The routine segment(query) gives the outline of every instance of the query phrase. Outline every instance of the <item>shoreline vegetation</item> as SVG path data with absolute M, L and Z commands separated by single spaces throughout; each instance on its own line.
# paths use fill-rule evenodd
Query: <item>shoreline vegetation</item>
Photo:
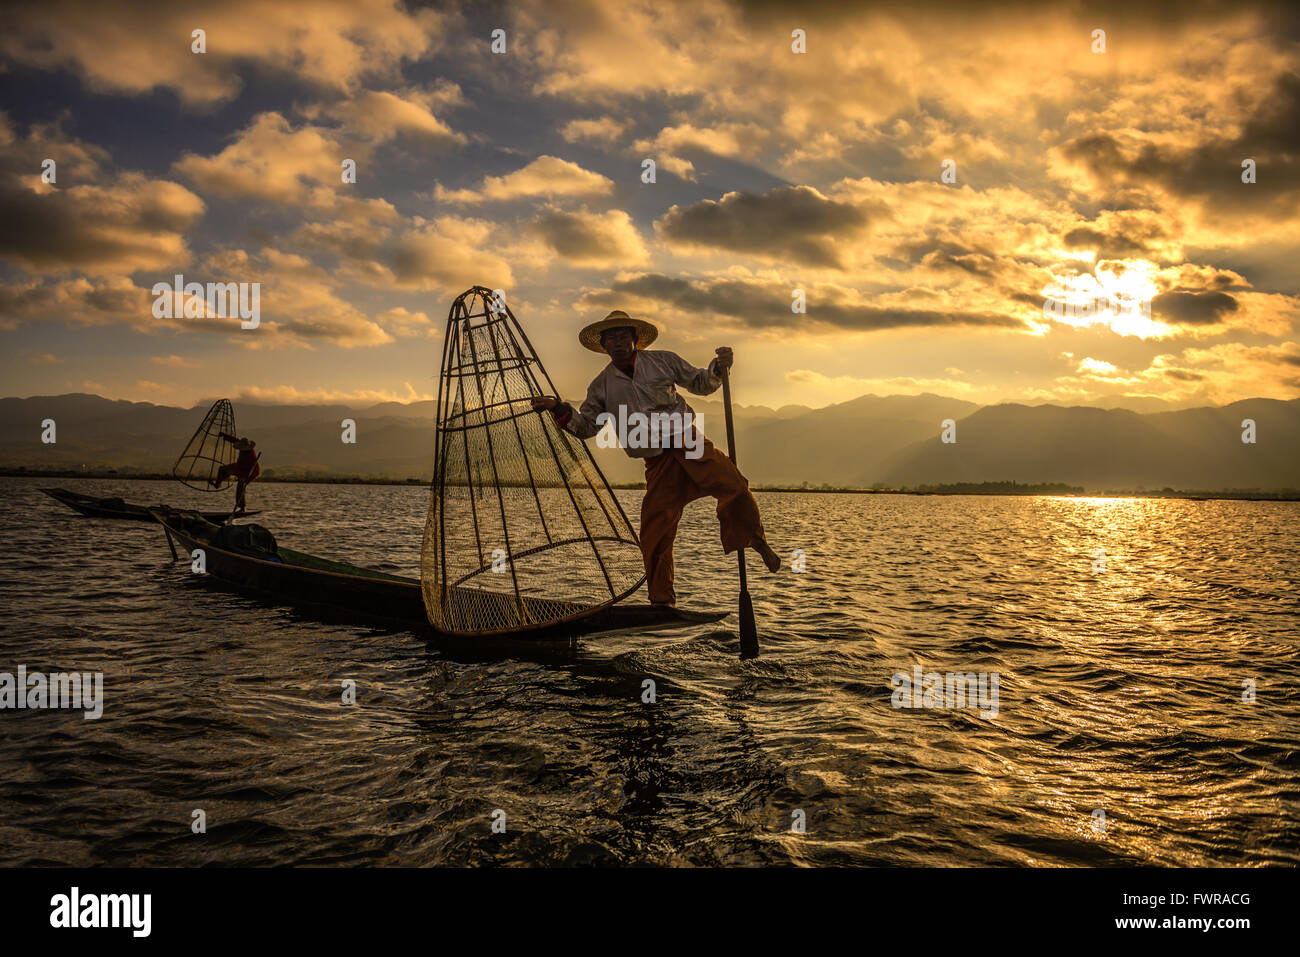
M 803 484 L 799 485 L 752 484 L 751 489 L 756 492 L 933 495 L 1007 495 L 1095 498 L 1162 498 L 1202 500 L 1300 501 L 1300 489 L 1267 490 L 1251 489 L 1186 490 L 1169 487 L 1158 489 L 1112 489 L 1088 491 L 1084 487 L 1058 483 L 1022 483 L 1011 481 L 988 481 L 893 487 L 878 483 L 869 488 Z M 109 469 L 29 469 L 25 467 L 2 467 L 0 477 L 71 478 L 129 481 L 174 480 L 170 473 Z M 278 474 L 268 470 L 257 480 L 258 484 L 274 483 L 297 484 L 421 486 L 430 485 L 429 479 L 362 476 L 326 475 L 297 471 Z M 613 483 L 612 487 L 618 489 L 644 489 L 643 483 Z

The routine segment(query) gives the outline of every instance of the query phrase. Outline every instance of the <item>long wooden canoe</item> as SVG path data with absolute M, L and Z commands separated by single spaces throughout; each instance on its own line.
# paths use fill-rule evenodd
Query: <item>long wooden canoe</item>
M 129 503 L 117 498 L 99 498 L 59 488 L 40 488 L 39 490 L 72 509 L 87 517 L 151 522 L 155 520 L 147 506 Z M 211 511 L 199 513 L 208 521 L 220 524 L 229 519 L 232 513 L 228 511 Z M 258 515 L 257 510 L 240 513 L 240 517 Z
M 197 549 L 203 549 L 207 576 L 216 582 L 264 599 L 351 620 L 395 625 L 435 637 L 442 635 L 429 624 L 418 580 L 312 556 L 277 545 L 275 556 L 256 557 L 222 548 L 212 542 L 219 529 L 196 513 L 156 507 L 152 514 L 162 526 L 175 555 L 178 545 L 188 558 Z M 588 634 L 712 623 L 727 617 L 727 611 L 679 609 L 660 605 L 618 603 L 561 623 L 510 634 L 510 638 L 543 641 L 562 640 Z

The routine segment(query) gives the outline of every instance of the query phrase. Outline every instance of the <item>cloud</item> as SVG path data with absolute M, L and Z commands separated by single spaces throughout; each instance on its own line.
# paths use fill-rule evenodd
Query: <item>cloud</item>
M 1183 257 L 1183 247 L 1171 233 L 1171 227 L 1176 227 L 1177 223 L 1171 223 L 1168 216 L 1151 209 L 1132 209 L 1128 210 L 1104 210 L 1094 219 L 1071 228 L 1062 236 L 1067 249 L 1091 251 L 1096 259 L 1125 259 L 1138 256 L 1161 262 L 1179 262 Z
M 761 195 L 738 191 L 725 194 L 720 201 L 705 200 L 686 207 L 674 206 L 655 224 L 659 235 L 670 243 L 685 248 L 708 247 L 748 253 L 770 260 L 785 260 L 827 268 L 843 268 L 843 262 L 837 246 L 851 240 L 865 229 L 869 220 L 867 214 L 857 206 L 829 199 L 817 190 L 806 186 L 777 187 Z
M 105 149 L 67 137 L 57 123 L 32 126 L 26 137 L 18 137 L 6 117 L 0 117 L 0 215 L 7 228 L 0 232 L 0 256 L 33 273 L 80 272 L 96 276 L 122 275 L 141 270 L 166 268 L 187 262 L 191 256 L 184 236 L 206 211 L 202 199 L 180 184 L 134 172 L 111 175 L 105 171 L 111 161 Z M 40 177 L 41 159 L 47 157 L 55 160 L 55 184 L 44 183 Z
M 477 283 L 493 288 L 506 288 L 513 285 L 513 274 L 508 261 L 493 250 L 494 224 L 481 220 L 440 217 L 433 222 L 402 233 L 385 252 L 396 283 L 405 288 L 436 289 L 462 289 Z
M 795 369 L 785 374 L 785 381 L 800 386 L 801 403 L 815 406 L 846 401 L 869 394 L 894 395 L 910 395 L 937 394 L 949 396 L 971 397 L 977 389 L 967 382 L 953 378 L 881 377 L 829 376 L 807 369 Z
M 343 124 L 329 127 L 318 122 L 295 123 L 278 111 L 259 112 L 218 154 L 205 156 L 187 152 L 174 163 L 174 170 L 202 191 L 224 199 L 250 199 L 280 207 L 295 207 L 358 223 L 395 220 L 397 216 L 393 205 L 383 198 L 363 198 L 355 185 L 342 182 L 344 160 L 356 162 L 359 178 L 382 179 L 383 171 L 370 162 L 386 141 L 405 138 L 422 151 L 443 151 L 469 141 L 429 111 L 435 103 L 457 102 L 461 92 L 454 84 L 441 83 L 431 90 L 365 91 L 330 105 L 316 104 L 299 112 L 308 119 Z
M 447 147 L 466 144 L 467 138 L 462 134 L 454 131 L 431 112 L 434 95 L 408 90 L 400 94 L 394 92 L 366 90 L 331 108 L 328 112 L 330 116 L 342 122 L 346 131 L 372 141 L 381 142 L 401 136 L 414 140 L 427 147 Z M 459 91 L 457 87 L 452 102 L 458 101 Z
M 230 281 L 259 282 L 261 319 L 257 329 L 243 330 L 236 323 L 229 331 L 233 341 L 250 348 L 267 348 L 283 345 L 309 346 L 322 342 L 346 348 L 382 345 L 395 339 L 379 324 L 350 302 L 339 296 L 337 280 L 323 269 L 301 256 L 266 248 L 254 253 L 241 249 L 225 249 L 211 255 L 201 264 L 204 273 Z M 175 321 L 178 328 L 188 328 L 190 320 Z
M 536 92 L 582 102 L 597 102 L 621 95 L 646 95 L 670 96 L 697 91 L 710 52 L 727 48 L 726 40 L 739 39 L 722 20 L 732 18 L 723 4 L 712 3 L 665 7 L 623 5 L 616 9 L 597 2 L 580 2 L 567 5 L 521 4 L 514 8 L 516 53 L 542 65 L 535 87 Z
M 142 327 L 150 320 L 153 299 L 148 290 L 137 286 L 126 276 L 56 280 L 48 279 L 24 282 L 11 282 L 0 285 L 0 323 L 12 327 L 20 322 L 57 321 L 89 326 L 120 323 Z
M 1296 370 L 1300 365 L 1300 343 L 1288 341 L 1282 343 L 1258 346 L 1241 343 L 1223 343 L 1203 348 L 1194 347 L 1184 350 L 1181 355 L 1183 367 L 1201 371 L 1211 376 L 1220 375 L 1248 380 L 1258 377 L 1266 382 L 1286 376 L 1293 391 L 1297 386 Z M 1167 371 L 1176 367 L 1171 357 L 1162 356 L 1153 366 Z M 1265 394 L 1251 393 L 1248 388 L 1241 390 L 1241 394 Z M 1272 393 L 1279 391 L 1275 383 Z
M 401 63 L 427 55 L 446 31 L 448 15 L 431 10 L 409 11 L 394 0 L 196 0 L 179 6 L 167 0 L 124 0 L 110 4 L 87 4 L 73 0 L 44 0 L 7 9 L 5 31 L 0 36 L 0 55 L 15 62 L 44 69 L 72 68 L 92 89 L 140 95 L 160 87 L 172 89 L 191 104 L 210 104 L 231 98 L 241 90 L 241 66 L 251 62 L 263 70 L 290 75 L 323 89 L 351 92 L 365 76 L 396 76 Z M 191 34 L 197 27 L 207 31 L 207 53 L 191 52 Z
M 503 176 L 487 176 L 478 189 L 445 190 L 440 184 L 435 187 L 435 198 L 443 202 L 465 204 L 496 202 L 535 197 L 585 197 L 605 195 L 613 191 L 613 182 L 603 175 L 586 170 L 574 163 L 549 155 L 543 155 L 517 171 Z
M 838 331 L 865 332 L 904 328 L 943 328 L 967 326 L 1026 331 L 1026 323 L 1010 315 L 954 309 L 911 308 L 901 305 L 881 306 L 864 300 L 856 290 L 819 285 L 808 288 L 808 314 L 792 314 L 790 288 L 779 281 L 723 278 L 689 280 L 658 274 L 644 274 L 616 279 L 607 289 L 585 293 L 578 302 L 580 308 L 624 308 L 629 298 L 644 304 L 646 309 L 665 316 L 665 326 L 677 315 L 688 315 L 694 323 L 708 316 L 755 330 L 782 330 L 824 335 Z
M 395 226 L 375 224 L 362 228 L 343 222 L 306 224 L 294 232 L 291 240 L 305 249 L 333 254 L 338 260 L 331 273 L 338 278 L 375 287 L 459 293 L 476 282 L 494 288 L 508 288 L 515 283 L 511 262 L 513 246 L 501 244 L 499 225 L 484 219 L 443 216 L 430 220 L 416 216 Z
M 81 140 L 65 131 L 64 125 L 72 120 L 71 113 L 64 112 L 52 121 L 30 123 L 25 135 L 20 135 L 9 115 L 0 110 L 0 171 L 37 192 L 51 192 L 61 184 L 102 183 L 112 160 L 109 151 L 100 146 Z M 55 184 L 44 184 L 41 174 L 45 159 L 54 160 Z
M 235 248 L 212 253 L 184 276 L 187 281 L 260 282 L 260 326 L 254 330 L 242 330 L 238 319 L 208 314 L 188 318 L 184 314 L 184 295 L 171 320 L 153 316 L 152 280 L 141 286 L 124 276 L 54 280 L 50 278 L 0 285 L 0 325 L 11 327 L 23 322 L 52 321 L 91 326 L 120 324 L 147 333 L 217 334 L 245 347 L 301 346 L 327 342 L 346 348 L 384 344 L 395 340 L 377 323 L 336 294 L 334 281 L 324 270 L 301 257 L 269 249 L 253 254 Z M 151 358 L 151 362 L 175 368 L 189 368 L 192 360 L 175 355 Z M 171 284 L 171 274 L 158 279 Z
M 912 5 L 822 3 L 802 5 L 796 18 L 780 4 L 699 0 L 688 5 L 609 5 L 598 2 L 514 4 L 513 48 L 537 69 L 534 90 L 542 95 L 627 113 L 669 104 L 675 121 L 705 129 L 728 123 L 755 123 L 771 133 L 766 149 L 745 159 L 768 172 L 814 163 L 844 170 L 900 160 L 914 169 L 888 178 L 936 177 L 935 160 L 948 155 L 976 177 L 992 167 L 1003 182 L 1007 171 L 1041 174 L 1039 132 L 1060 129 L 1077 112 L 1102 115 L 1116 99 L 1131 98 L 1141 106 L 1121 118 L 1196 116 L 1198 95 L 1217 83 L 1216 104 L 1232 100 L 1222 76 L 1225 64 L 1254 82 L 1283 60 L 1281 37 L 1293 36 L 1281 4 L 1258 3 L 1181 5 L 1175 18 L 1164 3 L 1105 10 L 1112 47 L 1104 56 L 1089 51 L 1096 13 L 1021 3 Z M 790 31 L 796 25 L 807 31 L 808 54 L 792 53 Z M 881 129 L 905 117 L 909 121 L 882 140 Z M 1161 98 L 1169 96 L 1189 109 L 1167 109 Z M 1185 97 L 1189 78 L 1199 85 Z
M 621 210 L 611 210 L 600 215 L 585 211 L 573 212 L 551 209 L 529 221 L 524 228 L 525 233 L 538 239 L 567 265 L 590 267 L 615 268 L 638 265 L 648 260 L 648 252 L 629 215 Z
M 288 404 L 336 404 L 358 406 L 392 402 L 407 403 L 432 400 L 436 398 L 434 394 L 416 392 L 409 382 L 404 382 L 406 392 L 397 392 L 389 390 L 337 390 L 321 388 L 315 389 L 300 389 L 287 385 L 269 387 L 254 386 L 243 389 L 233 398 L 265 403 Z
M 1221 292 L 1168 292 L 1157 295 L 1152 301 L 1152 315 L 1165 320 L 1186 325 L 1207 325 L 1219 323 L 1223 317 L 1237 311 L 1239 303 L 1233 297 Z
M 1157 397 L 1180 406 L 1225 404 L 1247 396 L 1286 399 L 1294 398 L 1300 385 L 1300 344 L 1290 341 L 1263 346 L 1252 346 L 1240 343 L 1221 343 L 1205 348 L 1187 348 L 1178 353 L 1162 353 L 1154 356 L 1145 367 L 1123 373 L 1110 363 L 1084 359 L 1077 374 L 1054 379 L 1054 388 L 1040 396 L 1057 400 L 1072 398 L 1096 399 L 1111 396 Z
M 1270 365 L 1252 352 L 1218 366 L 1190 359 L 1181 349 L 1293 339 L 1299 326 L 1300 178 L 1295 177 L 1300 36 L 1281 4 L 1215 1 L 1106 8 L 1109 53 L 1089 52 L 1090 13 L 1013 3 L 929 8 L 825 2 L 799 8 L 809 55 L 789 51 L 790 11 L 765 0 L 700 0 L 684 6 L 524 0 L 497 11 L 510 39 L 509 56 L 488 56 L 484 19 L 460 5 L 279 2 L 125 3 L 104 8 L 53 1 L 21 8 L 0 40 L 0 61 L 20 87 L 43 85 L 73 106 L 62 121 L 41 114 L 50 97 L 36 92 L 15 122 L 0 113 L 0 214 L 22 230 L 0 253 L 16 266 L 0 294 L 0 327 L 38 319 L 154 330 L 170 341 L 146 353 L 187 355 L 190 334 L 213 333 L 254 348 L 396 345 L 366 361 L 380 362 L 440 326 L 440 315 L 407 291 L 447 298 L 478 282 L 536 299 L 554 319 L 574 302 L 593 311 L 632 304 L 684 335 L 730 327 L 774 350 L 770 380 L 830 349 L 907 367 L 912 343 L 934 352 L 930 373 L 989 383 L 981 398 L 1065 375 L 1056 387 L 1086 396 L 1117 390 L 1199 395 L 1253 387 L 1232 361 L 1275 385 L 1288 381 L 1289 353 Z M 1149 276 L 1156 320 L 1150 339 L 1114 325 L 1045 322 L 1042 289 L 1057 276 L 1105 268 Z M 163 324 L 150 320 L 148 285 L 183 269 L 187 279 L 262 280 L 264 327 L 251 336 L 211 317 Z M 665 173 L 656 187 L 641 187 L 636 160 L 650 154 Z M 59 183 L 40 184 L 39 161 L 58 158 Z M 938 160 L 956 160 L 959 184 L 938 183 Z M 189 30 L 208 29 L 208 54 L 189 53 Z M 1240 184 L 1240 160 L 1258 161 L 1259 183 Z M 358 160 L 359 184 L 340 182 L 341 159 Z M 789 312 L 794 288 L 808 293 L 808 315 Z M 65 134 L 97 131 L 107 150 Z M 136 376 L 161 368 L 141 355 Z M 14 356 L 45 351 L 28 339 Z M 858 387 L 839 376 L 825 390 Z
M 933 237 L 895 246 L 889 250 L 890 258 L 916 265 L 924 270 L 939 273 L 951 273 L 964 277 L 972 277 L 985 281 L 996 281 L 1003 267 L 996 253 L 986 246 L 982 248 L 978 245 L 987 241 L 984 237 L 976 237 L 966 243 L 938 234 Z
M 725 157 L 736 157 L 753 154 L 769 134 L 763 127 L 753 123 L 722 123 L 704 128 L 687 123 L 661 129 L 655 137 L 636 140 L 631 149 L 637 154 L 654 158 L 659 166 L 686 180 L 695 180 L 694 165 L 680 154 L 687 152 L 705 153 Z
M 141 332 L 220 335 L 241 346 L 257 348 L 330 342 L 344 348 L 383 344 L 394 339 L 357 308 L 336 295 L 325 273 L 313 266 L 309 271 L 295 268 L 295 258 L 270 250 L 254 257 L 241 250 L 227 250 L 206 258 L 186 280 L 199 281 L 198 276 L 217 277 L 217 281 L 261 282 L 259 328 L 242 330 L 238 319 L 207 313 L 192 317 L 184 316 L 185 296 L 173 309 L 173 320 L 153 317 L 154 297 L 149 286 L 138 286 L 127 277 L 10 283 L 0 287 L 0 323 L 12 325 L 21 322 L 52 321 L 83 325 L 123 325 Z M 170 360 L 158 364 L 176 365 Z
M 1086 357 L 1078 363 L 1077 371 L 1082 374 L 1091 374 L 1103 376 L 1109 376 L 1117 371 L 1117 366 L 1109 362 L 1098 360 L 1090 357 Z
M 379 314 L 376 318 L 380 325 L 397 337 L 433 336 L 440 330 L 424 312 L 412 312 L 403 307 L 394 307 Z
M 204 192 L 226 198 L 250 198 L 274 204 L 302 204 L 311 199 L 313 188 L 328 185 L 341 190 L 341 163 L 351 152 L 336 142 L 333 131 L 309 126 L 294 130 L 287 118 L 276 112 L 267 112 L 258 115 L 228 146 L 215 156 L 206 157 L 189 153 L 176 162 L 174 169 Z
M 1201 129 L 1174 140 L 1133 130 L 1089 132 L 1061 144 L 1061 154 L 1088 174 L 1097 190 L 1146 199 L 1150 203 L 1160 203 L 1160 193 L 1170 201 L 1186 200 L 1194 202 L 1202 223 L 1213 228 L 1240 229 L 1245 218 L 1252 228 L 1272 231 L 1280 225 L 1289 235 L 1295 236 L 1294 218 L 1300 210 L 1300 137 L 1294 117 L 1300 112 L 1300 74 L 1293 69 L 1276 76 L 1263 96 L 1257 95 L 1234 130 Z M 1252 158 L 1257 166 L 1257 183 L 1242 183 L 1242 162 Z M 1249 96 L 1242 85 L 1242 98 Z
M 561 130 L 562 137 L 569 143 L 586 141 L 608 146 L 613 141 L 619 138 L 628 127 L 628 121 L 606 116 L 593 119 L 578 119 L 568 122 Z
M 190 369 L 201 368 L 203 364 L 201 360 L 174 355 L 156 356 L 149 357 L 149 361 L 153 364 L 176 369 Z

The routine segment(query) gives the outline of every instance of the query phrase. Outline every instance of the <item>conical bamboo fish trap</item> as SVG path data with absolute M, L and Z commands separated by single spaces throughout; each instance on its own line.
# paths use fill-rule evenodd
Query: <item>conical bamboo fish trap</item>
M 439 630 L 465 636 L 523 631 L 582 617 L 632 594 L 644 580 L 640 548 L 630 521 L 585 445 L 557 427 L 551 414 L 532 409 L 531 398 L 558 393 L 509 307 L 495 304 L 492 291 L 478 285 L 459 296 L 451 307 L 444 344 L 439 388 L 434 477 L 422 551 L 422 588 L 430 623 Z
M 215 402 L 174 465 L 173 476 L 189 487 L 203 491 L 216 491 L 221 487 L 208 483 L 215 481 L 222 466 L 234 463 L 238 455 L 238 451 L 231 442 L 221 438 L 221 433 L 235 434 L 233 406 L 228 399 L 220 399 Z M 228 477 L 223 484 L 229 483 Z

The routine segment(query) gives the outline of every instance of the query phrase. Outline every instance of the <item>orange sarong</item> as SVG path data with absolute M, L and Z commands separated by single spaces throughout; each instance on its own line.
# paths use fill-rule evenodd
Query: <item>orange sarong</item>
M 649 598 L 652 603 L 675 603 L 673 548 L 679 522 L 686 504 L 706 496 L 716 497 L 721 541 L 725 554 L 747 547 L 757 538 L 764 538 L 764 534 L 757 504 L 744 477 L 726 454 L 719 452 L 706 437 L 703 456 L 696 459 L 687 458 L 683 448 L 671 448 L 645 461 L 647 489 L 641 508 L 640 542 L 648 581 Z

